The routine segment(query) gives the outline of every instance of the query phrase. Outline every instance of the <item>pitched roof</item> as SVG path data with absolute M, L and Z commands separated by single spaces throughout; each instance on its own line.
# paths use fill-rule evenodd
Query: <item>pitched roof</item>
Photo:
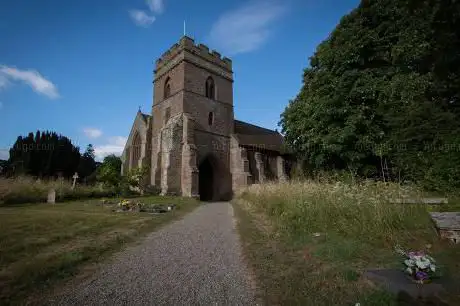
M 283 143 L 284 143 L 282 135 L 276 131 L 264 128 L 238 120 L 234 120 L 234 133 L 239 142 L 241 146 L 251 147 L 273 151 L 279 152 L 283 153 L 285 151 Z

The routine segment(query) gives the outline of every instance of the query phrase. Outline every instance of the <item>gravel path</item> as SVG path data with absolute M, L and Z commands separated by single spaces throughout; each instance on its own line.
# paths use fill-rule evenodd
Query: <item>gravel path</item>
M 48 303 L 59 305 L 199 305 L 255 305 L 248 272 L 240 254 L 241 249 L 239 239 L 234 226 L 232 206 L 228 203 L 209 203 L 201 206 L 181 220 L 174 222 L 149 235 L 142 244 L 129 248 L 115 256 L 114 261 L 105 266 L 90 279 Z

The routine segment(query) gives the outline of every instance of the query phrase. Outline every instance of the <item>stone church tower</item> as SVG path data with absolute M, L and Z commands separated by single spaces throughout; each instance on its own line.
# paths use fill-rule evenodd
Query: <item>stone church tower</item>
M 239 121 L 234 120 L 233 105 L 233 76 L 231 60 L 201 44 L 195 45 L 194 40 L 185 36 L 167 51 L 156 61 L 153 84 L 154 88 L 152 116 L 138 113 L 123 153 L 123 173 L 136 167 L 149 167 L 150 184 L 161 188 L 161 194 L 199 197 L 204 200 L 222 200 L 229 199 L 236 188 L 263 181 L 269 179 L 286 179 L 285 156 L 282 147 L 282 136 L 276 132 Z

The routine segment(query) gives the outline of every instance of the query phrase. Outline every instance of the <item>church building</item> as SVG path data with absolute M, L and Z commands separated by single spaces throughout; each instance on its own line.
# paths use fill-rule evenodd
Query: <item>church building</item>
M 256 183 L 261 183 L 271 180 L 287 180 L 287 168 L 286 161 L 288 157 L 283 148 L 283 136 L 277 132 L 234 119 L 233 100 L 233 81 L 232 61 L 202 44 L 196 45 L 193 39 L 184 36 L 156 61 L 153 84 L 153 102 L 151 114 L 137 113 L 122 155 L 122 175 L 137 167 L 147 167 L 149 175 L 148 183 L 161 189 L 161 195 L 179 195 L 211 201 L 228 200 L 237 189 Z

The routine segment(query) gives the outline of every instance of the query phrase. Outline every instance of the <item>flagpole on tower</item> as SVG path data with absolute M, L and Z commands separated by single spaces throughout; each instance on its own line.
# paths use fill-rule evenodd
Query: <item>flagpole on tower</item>
M 183 36 L 186 36 L 186 24 L 184 19 L 183 26 Z

